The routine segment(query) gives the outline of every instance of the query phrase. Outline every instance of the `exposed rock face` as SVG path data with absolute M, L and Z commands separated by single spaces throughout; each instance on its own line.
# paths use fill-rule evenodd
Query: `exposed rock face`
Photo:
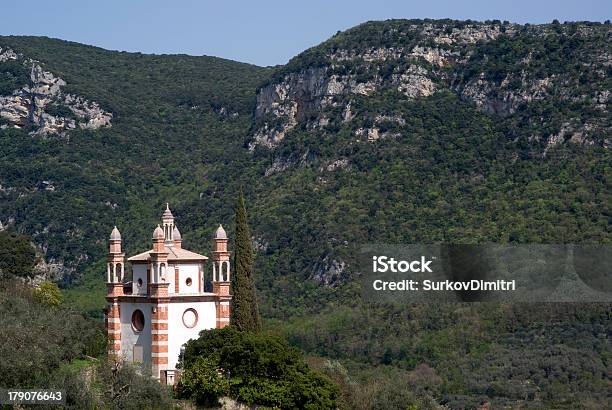
M 4 49 L 0 46 L 0 71 L 2 71 L 2 63 L 11 61 L 19 63 L 30 72 L 28 83 L 15 90 L 9 95 L 0 95 L 0 117 L 3 121 L 3 127 L 11 126 L 17 128 L 32 127 L 31 133 L 44 135 L 53 134 L 64 135 L 67 131 L 77 128 L 87 128 L 94 129 L 111 126 L 112 114 L 103 110 L 98 103 L 90 101 L 82 97 L 62 92 L 62 87 L 67 84 L 64 80 L 43 69 L 39 62 L 26 58 L 10 49 Z
M 307 151 L 299 156 L 294 155 L 287 157 L 277 157 L 269 168 L 265 172 L 265 176 L 270 176 L 276 173 L 282 172 L 289 168 L 293 166 L 306 165 L 311 159 L 311 154 Z
M 348 159 L 344 158 L 340 159 L 337 159 L 333 161 L 332 161 L 320 169 L 321 171 L 325 170 L 329 172 L 332 172 L 338 169 L 343 169 L 350 168 L 350 164 Z
M 34 276 L 31 283 L 38 284 L 44 281 L 59 281 L 66 277 L 70 276 L 74 271 L 74 269 L 66 267 L 62 262 L 51 261 L 49 262 L 45 261 L 44 255 L 40 255 L 38 259 L 39 261 L 34 268 Z
M 321 260 L 316 266 L 310 278 L 326 286 L 330 286 L 344 279 L 343 277 L 347 271 L 348 267 L 346 263 L 339 258 L 334 258 L 330 254 Z
M 437 88 L 435 83 L 429 78 L 427 69 L 417 65 L 410 65 L 403 71 L 386 78 L 376 75 L 363 82 L 355 74 L 342 75 L 333 73 L 334 68 L 314 68 L 285 76 L 282 82 L 263 87 L 258 93 L 255 118 L 260 124 L 255 130 L 248 149 L 252 150 L 258 145 L 270 148 L 278 146 L 288 133 L 296 127 L 300 121 L 304 120 L 306 114 L 312 111 L 341 106 L 345 97 L 353 95 L 367 96 L 384 88 L 393 88 L 407 96 L 413 98 L 432 95 Z M 310 129 L 323 128 L 329 123 L 329 118 L 324 118 L 308 125 Z M 343 121 L 351 121 L 350 102 L 344 106 Z M 384 55 L 381 50 L 378 55 Z
M 462 29 L 433 24 L 415 25 L 408 26 L 406 34 L 398 32 L 399 36 L 417 37 L 423 41 L 408 41 L 404 44 L 389 46 L 370 47 L 365 49 L 334 49 L 329 51 L 325 57 L 327 64 L 288 73 L 279 81 L 261 88 L 258 93 L 255 114 L 257 122 L 249 147 L 252 151 L 257 145 L 272 148 L 278 146 L 288 133 L 302 121 L 307 113 L 340 106 L 344 107 L 343 121 L 348 122 L 352 118 L 350 103 L 344 100 L 351 95 L 368 96 L 384 89 L 394 89 L 410 98 L 427 97 L 443 87 L 446 74 L 442 69 L 447 66 L 465 61 L 469 55 L 468 45 L 497 38 L 502 33 L 502 27 L 494 25 L 468 25 Z M 367 140 L 373 141 L 378 139 L 376 131 L 371 129 Z M 322 128 L 320 122 L 308 123 L 308 129 Z M 387 72 L 388 64 L 393 64 L 392 72 Z M 506 33 L 514 31 L 511 26 L 505 28 Z
M 612 63 L 612 53 L 608 50 L 580 50 L 586 56 L 580 63 L 584 72 L 597 79 L 590 90 L 580 86 L 577 75 L 569 76 L 565 73 L 547 74 L 545 70 L 534 68 L 539 66 L 538 57 L 531 52 L 509 62 L 502 60 L 505 77 L 499 78 L 500 67 L 491 63 L 485 45 L 492 42 L 503 41 L 542 39 L 559 34 L 579 44 L 586 36 L 602 34 L 588 25 L 572 28 L 552 25 L 524 26 L 507 23 L 454 23 L 425 21 L 376 32 L 372 37 L 362 36 L 364 40 L 346 45 L 341 41 L 329 41 L 316 48 L 319 56 L 314 64 L 308 57 L 303 65 L 296 64 L 276 81 L 261 88 L 258 93 L 255 113 L 256 123 L 253 129 L 249 146 L 252 151 L 259 145 L 273 150 L 290 134 L 303 125 L 307 131 L 325 131 L 330 125 L 351 123 L 354 119 L 353 98 L 369 97 L 377 93 L 394 90 L 411 99 L 426 98 L 439 91 L 455 92 L 463 101 L 471 103 L 484 112 L 505 117 L 517 114 L 524 106 L 554 99 L 571 103 L 588 102 L 605 117 L 609 115 L 610 91 L 605 86 L 609 67 Z M 571 121 L 571 133 L 581 136 L 563 139 L 570 142 L 589 143 L 595 134 L 610 134 L 609 122 L 595 120 L 579 123 Z M 375 125 L 355 125 L 352 134 L 361 141 L 373 142 L 395 134 L 386 132 Z M 482 70 L 474 74 L 474 67 L 478 67 L 478 59 L 482 59 Z M 612 44 L 612 35 L 608 29 L 607 36 Z M 610 144 L 609 138 L 604 141 L 605 146 Z M 382 111 L 381 116 L 390 114 Z

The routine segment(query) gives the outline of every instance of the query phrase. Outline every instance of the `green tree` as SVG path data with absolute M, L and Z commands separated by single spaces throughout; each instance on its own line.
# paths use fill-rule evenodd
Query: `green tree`
M 217 406 L 219 397 L 229 392 L 229 382 L 217 368 L 217 363 L 212 358 L 199 356 L 191 366 L 185 369 L 181 376 L 180 381 L 177 387 L 177 393 L 179 397 L 191 399 L 195 401 L 198 405 L 209 406 Z
M 236 209 L 236 229 L 235 233 L 234 272 L 232 279 L 233 304 L 232 305 L 231 321 L 239 330 L 248 331 L 257 331 L 261 330 L 261 322 L 259 314 L 255 289 L 253 278 L 253 254 L 250 231 L 247 220 L 246 208 L 243 193 L 240 192 Z
M 9 232 L 0 232 L 0 276 L 8 277 L 12 276 L 25 277 L 31 277 L 36 260 L 35 250 L 29 237 Z
M 201 399 L 200 403 L 217 399 L 223 393 L 239 401 L 251 405 L 257 404 L 282 409 L 337 409 L 338 388 L 328 377 L 310 368 L 299 351 L 291 346 L 282 336 L 259 332 L 240 331 L 233 326 L 229 326 L 222 329 L 203 330 L 197 340 L 191 340 L 187 343 L 182 361 L 184 371 L 178 386 L 178 390 L 184 398 Z
M 63 297 L 61 292 L 57 285 L 52 282 L 46 281 L 43 282 L 37 287 L 33 289 L 33 295 L 36 300 L 43 304 L 50 306 L 58 306 L 62 303 Z

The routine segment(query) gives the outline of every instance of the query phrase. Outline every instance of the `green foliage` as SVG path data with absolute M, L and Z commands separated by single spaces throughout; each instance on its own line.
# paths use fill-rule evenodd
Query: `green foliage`
M 65 285 L 80 285 L 66 292 L 67 301 L 97 316 L 104 301 L 104 241 L 115 223 L 120 227 L 128 255 L 144 250 L 165 203 L 170 200 L 187 248 L 206 253 L 216 223 L 231 220 L 232 210 L 228 205 L 242 186 L 250 207 L 252 238 L 258 245 L 254 263 L 261 312 L 286 334 L 291 343 L 310 353 L 340 359 L 348 371 L 343 388 L 347 408 L 397 407 L 399 400 L 419 408 L 433 408 L 432 401 L 456 408 L 477 407 L 484 401 L 493 401 L 493 407 L 605 408 L 611 352 L 604 336 L 610 323 L 609 306 L 418 306 L 401 309 L 363 303 L 352 269 L 357 245 L 370 242 L 407 243 L 449 242 L 610 243 L 610 150 L 603 145 L 610 127 L 609 107 L 595 104 L 600 90 L 610 89 L 610 70 L 601 65 L 601 56 L 609 53 L 610 24 L 584 23 L 525 26 L 496 22 L 501 32 L 517 31 L 515 36 L 501 35 L 494 41 L 449 45 L 437 43 L 409 27 L 429 25 L 448 34 L 477 22 L 394 20 L 363 23 L 292 59 L 288 66 L 266 69 L 209 57 L 159 56 L 112 52 L 62 41 L 28 37 L 0 37 L 0 42 L 44 63 L 44 68 L 67 80 L 66 90 L 97 101 L 114 115 L 111 129 L 71 131 L 68 139 L 30 137 L 24 130 L 0 130 L 0 214 L 20 231 L 30 233 L 49 258 L 76 270 L 65 278 Z M 411 99 L 391 88 L 363 96 L 338 96 L 333 105 L 311 112 L 300 104 L 300 120 L 276 149 L 245 150 L 245 141 L 255 128 L 253 116 L 257 85 L 329 64 L 329 54 L 342 49 L 359 52 L 386 47 L 413 50 L 416 45 L 466 54 L 466 64 L 438 68 L 410 58 L 381 62 L 334 64 L 329 74 L 389 78 L 412 65 L 424 66 L 432 75 L 447 74 L 436 79 L 443 89 L 426 98 Z M 545 142 L 568 122 L 600 126 L 592 145 L 564 143 L 548 148 Z M 488 111 L 478 110 L 455 92 L 481 76 L 491 83 Z M 547 98 L 531 100 L 510 110 L 505 95 L 524 92 L 522 81 L 536 85 L 552 76 Z M 239 381 L 241 394 L 251 400 L 260 390 L 275 398 L 285 387 L 261 379 L 253 386 Z M 375 126 L 394 136 L 371 143 L 355 137 L 356 130 Z M 3 79 L 10 78 L 8 89 L 28 82 L 24 74 L 6 69 Z M 330 279 L 330 261 L 345 261 L 349 269 Z M 342 109 L 350 100 L 354 120 L 342 121 Z M 290 164 L 284 171 L 265 175 L 275 162 Z M 339 159 L 347 159 L 347 167 L 328 171 L 328 165 Z M 322 129 L 308 129 L 324 115 L 330 123 Z M 380 115 L 400 117 L 405 123 L 376 119 Z M 56 190 L 47 190 L 41 181 L 51 181 Z M 313 278 L 329 281 L 326 287 Z
M 218 398 L 229 393 L 229 381 L 221 372 L 216 361 L 208 357 L 199 356 L 193 363 L 182 372 L 180 382 L 177 387 L 177 396 L 194 400 L 198 405 L 211 406 L 218 405 Z
M 40 303 L 49 306 L 53 307 L 58 306 L 62 303 L 63 298 L 62 294 L 56 283 L 45 281 L 38 286 L 33 289 L 33 294 L 34 298 Z
M 100 408 L 135 409 L 170 409 L 175 408 L 168 388 L 150 377 L 141 374 L 139 370 L 128 364 L 103 360 L 64 365 L 53 373 L 47 383 L 47 387 L 65 390 L 68 409 Z
M 73 409 L 92 408 L 121 408 L 130 409 L 153 408 L 158 409 L 173 408 L 169 392 L 156 381 L 141 374 L 128 364 L 109 362 L 105 358 L 107 343 L 106 333 L 102 323 L 86 318 L 57 304 L 54 309 L 49 309 L 49 302 L 57 302 L 57 286 L 40 285 L 51 291 L 43 297 L 19 281 L 6 279 L 0 282 L 0 347 L 0 373 L 0 388 L 57 388 L 67 392 L 67 408 Z
M 31 277 L 33 273 L 33 269 L 36 263 L 36 253 L 29 237 L 6 231 L 0 231 L 0 278 L 13 276 L 20 277 Z
M 245 331 L 260 331 L 261 325 L 253 276 L 253 252 L 251 242 L 251 236 L 248 224 L 244 197 L 241 191 L 236 207 L 236 221 L 234 259 L 234 270 L 232 278 L 232 297 L 231 323 L 239 329 Z
M 32 388 L 44 386 L 54 372 L 64 363 L 85 355 L 96 356 L 102 354 L 106 347 L 106 338 L 103 325 L 86 319 L 79 314 L 63 308 L 49 309 L 49 305 L 41 303 L 33 297 L 31 289 L 17 281 L 3 280 L 0 284 L 0 325 L 3 329 L 0 333 L 0 371 L 3 376 L 0 380 L 0 386 L 8 388 Z
M 188 379 L 181 378 L 178 390 L 187 398 L 197 399 L 199 397 L 202 402 L 212 402 L 229 387 L 229 395 L 241 402 L 279 408 L 330 409 L 336 407 L 337 389 L 328 378 L 308 367 L 299 351 L 292 347 L 281 337 L 265 333 L 255 333 L 240 331 L 231 325 L 222 329 L 201 331 L 200 338 L 187 343 L 182 361 Z M 213 379 L 213 385 L 200 390 L 203 381 Z M 226 382 L 221 382 L 220 377 L 226 378 Z
M 515 407 L 522 403 L 527 408 L 569 406 L 589 403 L 586 407 L 594 409 L 604 407 L 607 400 L 605 390 L 610 353 L 605 329 L 609 327 L 610 307 L 605 304 L 563 304 L 513 305 L 481 303 L 440 305 L 424 304 L 409 307 L 376 304 L 361 306 L 336 307 L 320 314 L 271 323 L 270 327 L 282 330 L 290 342 L 311 354 L 330 357 L 342 362 L 319 367 L 341 386 L 342 397 L 349 408 L 372 408 L 393 398 L 389 392 L 413 397 L 407 402 L 426 407 L 425 402 L 444 402 L 451 408 L 476 408 L 483 400 L 491 402 L 493 408 Z M 357 406 L 352 400 L 367 403 Z
M 65 139 L 54 136 L 47 138 L 28 136 L 27 131 L 10 128 L 0 130 L 0 211 L 3 223 L 13 219 L 17 231 L 36 235 L 35 242 L 46 250 L 45 257 L 65 264 L 69 269 L 62 285 L 75 285 L 92 262 L 102 260 L 106 250 L 97 240 L 107 238 L 114 224 L 121 229 L 127 254 L 140 252 L 150 245 L 148 240 L 165 203 L 169 201 L 185 234 L 185 247 L 196 244 L 199 252 L 207 252 L 214 226 L 209 221 L 230 221 L 232 208 L 223 205 L 238 192 L 233 181 L 221 189 L 213 188 L 212 180 L 217 181 L 223 173 L 218 164 L 233 161 L 227 173 L 234 176 L 249 156 L 237 135 L 244 135 L 248 129 L 257 86 L 268 73 L 268 69 L 212 57 L 170 56 L 150 56 L 134 53 L 113 52 L 69 42 L 36 37 L 0 37 L 0 44 L 41 62 L 43 68 L 67 81 L 63 91 L 83 96 L 100 104 L 102 108 L 113 113 L 112 127 L 98 130 L 75 130 Z M 62 116 L 69 114 L 62 105 L 49 109 Z M 46 189 L 42 181 L 50 181 L 56 189 Z M 205 214 L 209 223 L 202 223 Z
M 58 104 L 52 104 L 54 105 L 49 105 L 45 107 L 45 111 L 49 114 L 56 117 L 73 118 L 77 118 L 76 116 L 71 109 L 64 105 Z
M 28 84 L 30 77 L 29 71 L 20 61 L 10 60 L 0 62 L 0 95 L 10 95 L 14 91 Z

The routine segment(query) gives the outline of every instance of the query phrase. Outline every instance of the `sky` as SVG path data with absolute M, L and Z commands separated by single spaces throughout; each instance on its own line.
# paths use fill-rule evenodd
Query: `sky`
M 283 64 L 298 53 L 327 39 L 338 31 L 347 29 L 365 21 L 395 18 L 446 18 L 479 20 L 496 19 L 522 23 L 547 23 L 555 19 L 562 21 L 601 21 L 612 19 L 612 2 L 608 0 L 553 1 L 543 0 L 475 0 L 471 1 L 449 0 L 369 0 L 308 0 L 302 1 L 280 0 L 216 0 L 165 0 L 108 0 L 100 1 L 78 0 L 30 1 L 7 1 L 0 3 L 0 35 L 31 35 L 52 37 L 102 47 L 106 49 L 161 54 L 211 55 L 264 66 Z

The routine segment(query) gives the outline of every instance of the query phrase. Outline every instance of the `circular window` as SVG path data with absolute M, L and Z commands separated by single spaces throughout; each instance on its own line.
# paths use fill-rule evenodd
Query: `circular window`
M 144 328 L 145 320 L 143 312 L 140 310 L 135 310 L 132 315 L 132 326 L 134 330 L 139 332 L 143 330 Z
M 139 287 L 143 285 L 143 281 L 140 277 L 137 282 L 137 283 Z
M 184 311 L 182 318 L 183 323 L 187 328 L 191 328 L 195 327 L 198 321 L 198 317 L 197 312 L 193 309 L 191 308 Z
M 186 280 L 186 284 L 187 286 L 191 286 L 192 284 L 192 280 L 191 278 L 187 278 Z

